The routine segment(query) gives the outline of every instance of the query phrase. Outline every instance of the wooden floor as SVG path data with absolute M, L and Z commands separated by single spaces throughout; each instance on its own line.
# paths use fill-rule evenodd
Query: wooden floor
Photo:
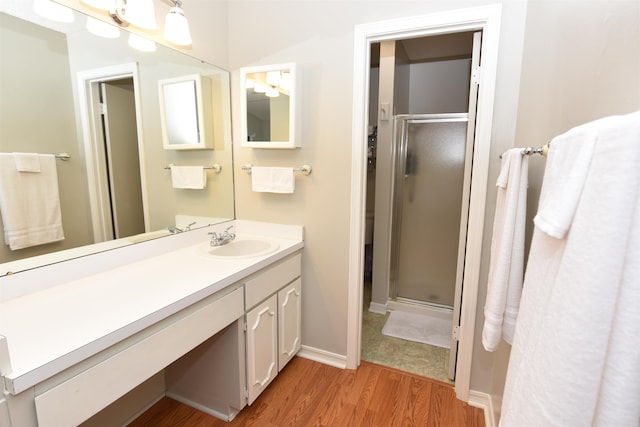
M 285 426 L 444 426 L 485 426 L 483 411 L 456 399 L 452 385 L 363 361 L 358 370 L 343 370 L 296 356 L 266 390 L 250 407 L 245 407 L 231 423 L 225 422 L 168 398 L 164 398 L 134 421 L 130 426 L 176 427 L 183 426 L 203 427 L 244 426 L 278 427 Z

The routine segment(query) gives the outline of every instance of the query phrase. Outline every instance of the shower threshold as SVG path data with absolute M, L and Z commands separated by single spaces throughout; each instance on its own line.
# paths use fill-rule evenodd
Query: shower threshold
M 396 310 L 416 313 L 434 316 L 449 319 L 451 319 L 453 315 L 453 307 L 444 305 L 421 301 L 403 298 L 397 298 L 387 300 L 387 309 L 390 311 Z

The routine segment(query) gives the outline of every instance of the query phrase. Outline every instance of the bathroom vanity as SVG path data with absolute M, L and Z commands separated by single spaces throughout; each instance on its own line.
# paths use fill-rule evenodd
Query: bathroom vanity
M 0 278 L 0 371 L 4 385 L 4 397 L 0 397 L 0 427 L 79 425 L 152 377 L 162 377 L 164 394 L 224 419 L 231 419 L 247 404 L 251 404 L 300 348 L 302 227 L 235 221 L 237 240 L 214 249 L 208 245 L 207 231 L 223 231 L 227 223 L 87 257 Z

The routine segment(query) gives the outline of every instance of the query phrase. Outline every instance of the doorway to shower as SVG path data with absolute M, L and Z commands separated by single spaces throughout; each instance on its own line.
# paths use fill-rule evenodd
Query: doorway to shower
M 420 352 L 419 360 L 402 362 L 408 366 L 439 365 L 439 371 L 430 375 L 438 379 L 455 378 L 462 285 L 466 244 L 477 94 L 477 73 L 482 31 L 469 31 L 457 33 L 380 43 L 379 70 L 372 70 L 370 111 L 377 111 L 373 133 L 375 137 L 374 157 L 370 164 L 367 185 L 367 208 L 372 208 L 374 221 L 372 247 L 364 251 L 372 254 L 370 312 L 384 315 L 386 319 L 380 335 L 384 341 L 385 335 L 440 348 L 436 351 L 428 348 L 411 349 Z M 417 332 L 408 336 L 391 333 L 392 329 Z M 372 317 L 364 313 L 363 332 Z M 363 359 L 371 354 L 363 340 Z M 365 281 L 365 296 L 369 295 Z

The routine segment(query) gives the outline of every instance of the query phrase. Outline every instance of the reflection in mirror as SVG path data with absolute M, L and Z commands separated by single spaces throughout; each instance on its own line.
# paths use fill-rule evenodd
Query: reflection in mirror
M 96 36 L 85 30 L 86 16 L 75 12 L 75 22 L 70 24 L 53 23 L 34 16 L 30 0 L 1 0 L 0 5 L 0 100 L 0 153 L 70 154 L 69 161 L 56 160 L 57 175 L 64 240 L 12 251 L 4 242 L 0 243 L 0 275 L 182 231 L 190 226 L 197 227 L 234 218 L 229 88 L 229 73 L 199 60 L 161 45 L 152 53 L 133 50 L 127 42 L 128 34 L 116 28 L 120 34 L 115 40 Z M 206 76 L 211 83 L 212 150 L 164 150 L 162 143 L 161 109 L 158 88 L 159 81 L 189 75 Z M 203 190 L 176 189 L 166 166 L 170 164 L 184 166 L 221 166 L 221 173 L 206 169 L 207 185 Z M 4 224 L 0 220 L 0 236 L 5 234 Z
M 242 145 L 246 147 L 263 148 L 294 148 L 300 146 L 298 111 L 296 106 L 300 104 L 296 98 L 298 94 L 296 87 L 297 83 L 295 63 L 256 67 L 246 67 L 241 69 L 241 113 Z
M 192 75 L 159 81 L 159 94 L 160 98 L 163 144 L 165 149 L 196 149 L 213 148 L 211 131 L 212 121 L 212 84 L 208 76 Z

